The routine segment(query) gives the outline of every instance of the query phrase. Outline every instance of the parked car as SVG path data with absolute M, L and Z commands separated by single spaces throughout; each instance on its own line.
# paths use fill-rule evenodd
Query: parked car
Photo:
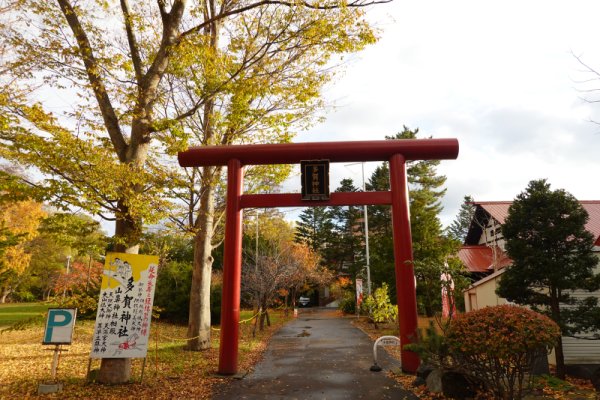
M 299 299 L 299 303 L 302 307 L 306 307 L 310 302 L 310 298 L 309 297 L 301 296 Z

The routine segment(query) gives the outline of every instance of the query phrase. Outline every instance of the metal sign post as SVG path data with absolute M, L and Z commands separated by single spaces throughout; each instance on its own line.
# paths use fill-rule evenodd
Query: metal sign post
M 44 345 L 54 345 L 54 349 L 46 349 L 54 352 L 51 367 L 51 381 L 38 384 L 38 394 L 54 393 L 62 391 L 62 383 L 56 381 L 61 351 L 68 351 L 62 349 L 60 345 L 67 344 L 71 344 L 76 317 L 77 312 L 77 308 L 69 309 L 50 308 L 48 312 L 42 343 Z

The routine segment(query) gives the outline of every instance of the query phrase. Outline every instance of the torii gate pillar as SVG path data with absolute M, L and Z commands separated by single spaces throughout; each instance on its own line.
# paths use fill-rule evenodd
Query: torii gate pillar
M 417 340 L 417 311 L 406 170 L 406 160 L 455 159 L 458 155 L 458 143 L 456 139 L 421 139 L 417 140 L 401 140 L 305 143 L 258 145 L 215 146 L 192 148 L 178 155 L 180 165 L 184 167 L 227 165 L 227 199 L 224 249 L 220 347 L 218 373 L 225 375 L 237 374 L 238 355 L 241 271 L 242 208 L 257 207 L 278 207 L 360 205 L 368 204 L 392 206 L 392 218 L 396 284 L 400 337 L 402 347 Z M 390 192 L 364 192 L 332 193 L 329 200 L 307 202 L 302 200 L 300 194 L 276 194 L 242 195 L 243 165 L 274 164 L 291 164 L 310 159 L 327 159 L 333 162 L 390 161 Z M 415 374 L 420 362 L 417 354 L 401 348 L 402 370 Z
M 416 337 L 418 321 L 413 260 L 411 229 L 405 158 L 400 154 L 395 154 L 390 159 L 390 187 L 392 195 L 392 220 L 396 285 L 396 294 L 397 300 L 400 338 L 401 346 L 410 343 L 416 342 Z M 415 374 L 420 362 L 417 353 L 401 350 L 402 368 Z
M 236 159 L 230 159 L 227 166 L 227 197 L 223 268 L 223 279 L 221 309 L 221 329 L 220 334 L 219 373 L 224 375 L 237 374 L 237 369 L 239 334 L 240 297 L 241 281 L 242 220 L 242 209 L 240 205 L 243 183 L 243 171 L 240 161 Z

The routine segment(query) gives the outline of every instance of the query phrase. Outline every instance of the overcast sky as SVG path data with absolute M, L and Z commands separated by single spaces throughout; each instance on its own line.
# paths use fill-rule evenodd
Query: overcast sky
M 554 189 L 562 187 L 581 200 L 600 200 L 600 185 L 593 179 L 599 173 L 600 126 L 589 121 L 600 121 L 600 105 L 589 104 L 581 99 L 594 94 L 581 92 L 594 86 L 594 82 L 583 84 L 584 80 L 592 78 L 577 61 L 574 54 L 593 67 L 600 69 L 600 1 L 462 1 L 394 0 L 391 4 L 379 5 L 369 11 L 370 19 L 381 29 L 379 42 L 351 58 L 342 77 L 326 89 L 325 96 L 332 107 L 325 122 L 298 136 L 295 141 L 375 140 L 402 130 L 403 125 L 419 129 L 422 135 L 437 138 L 453 137 L 459 139 L 460 151 L 457 161 L 443 161 L 438 171 L 447 176 L 442 223 L 446 225 L 453 221 L 464 195 L 470 194 L 477 200 L 512 200 L 532 179 L 547 178 Z M 333 182 L 341 176 L 352 178 L 361 185 L 361 166 L 337 166 L 332 173 Z M 367 180 L 373 166 L 367 165 Z

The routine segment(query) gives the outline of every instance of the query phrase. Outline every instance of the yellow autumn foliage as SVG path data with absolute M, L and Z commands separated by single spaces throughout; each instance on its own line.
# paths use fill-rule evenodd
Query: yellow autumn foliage
M 8 270 L 12 270 L 17 273 L 22 273 L 28 266 L 32 256 L 26 252 L 25 246 L 26 242 L 36 237 L 38 233 L 38 228 L 41 220 L 48 215 L 42 208 L 42 204 L 32 201 L 22 201 L 6 205 L 0 212 L 0 226 L 7 228 L 9 232 L 15 235 L 22 235 L 18 244 L 6 248 L 0 260 L 0 273 Z M 0 240 L 3 239 L 0 234 Z

